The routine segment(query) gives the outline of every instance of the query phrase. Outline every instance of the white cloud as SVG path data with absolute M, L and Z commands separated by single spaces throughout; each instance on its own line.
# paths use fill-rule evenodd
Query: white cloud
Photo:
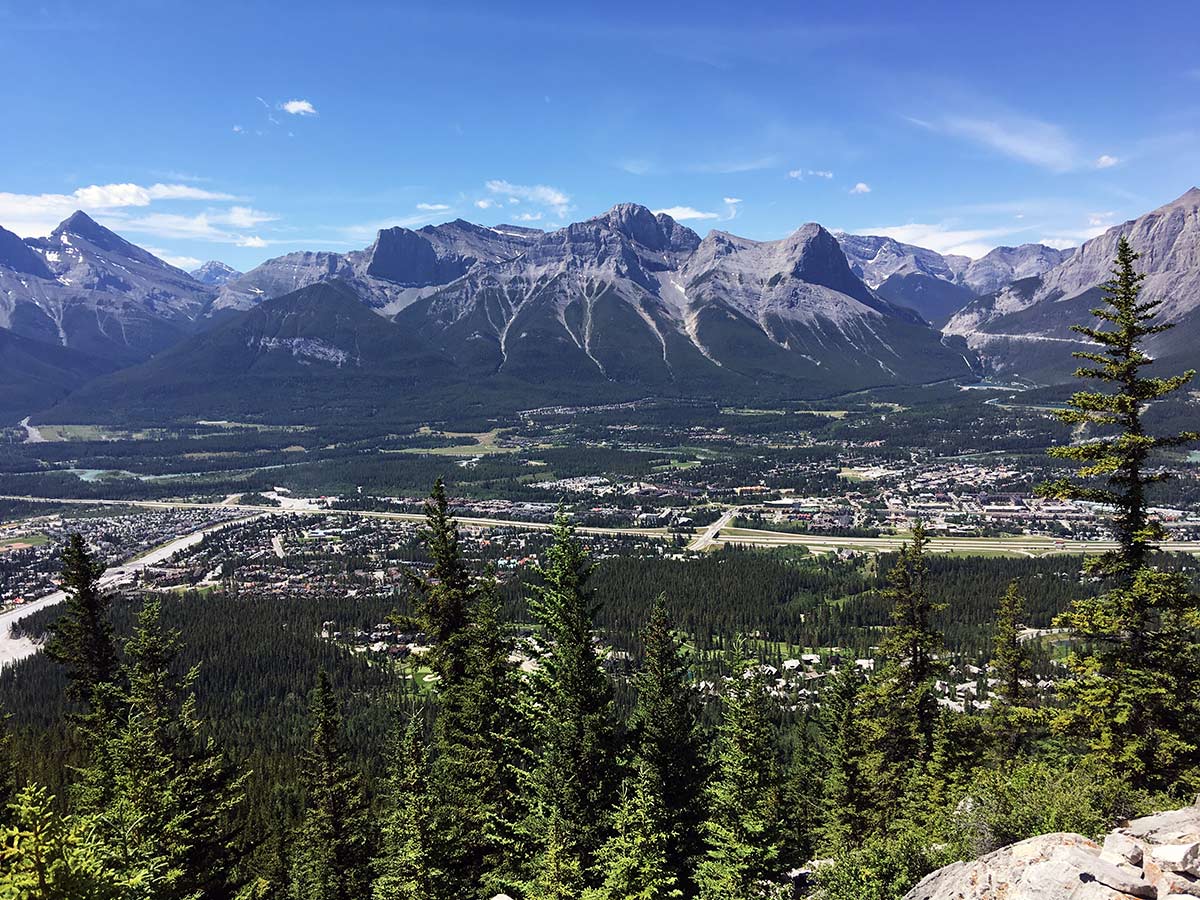
M 240 125 L 236 124 L 232 127 L 232 131 L 236 134 L 244 133 L 244 128 Z
M 1066 171 L 1078 166 L 1079 154 L 1072 140 L 1059 126 L 1039 120 L 1020 116 L 1006 116 L 995 118 L 979 118 L 964 116 L 949 116 L 936 123 L 910 119 L 914 124 L 979 144 L 1008 157 L 1053 171 Z
M 543 213 L 537 212 L 539 213 L 520 213 L 515 216 L 515 221 L 524 222 L 540 221 L 543 217 Z
M 549 208 L 558 216 L 563 217 L 569 212 L 571 196 L 556 188 L 545 185 L 520 185 L 511 183 L 505 180 L 495 179 L 486 182 L 486 187 L 491 193 L 532 203 Z
M 451 208 L 449 205 L 441 203 L 417 203 L 416 208 L 423 211 L 434 212 L 446 211 Z
M 1052 237 L 1042 237 L 1037 242 L 1059 250 L 1063 250 L 1078 246 L 1079 241 L 1070 238 Z
M 280 106 L 281 110 L 293 115 L 312 116 L 318 115 L 317 111 L 311 102 L 307 100 L 295 99 L 284 102 Z
M 804 176 L 804 171 L 801 169 L 792 169 L 794 170 L 789 170 L 787 174 L 789 178 L 800 180 L 802 180 Z
M 828 170 L 812 170 L 794 169 L 787 172 L 788 177 L 798 180 L 802 180 L 805 176 L 817 177 L 825 179 L 833 179 L 834 173 Z
M 1096 159 L 1094 164 L 1097 169 L 1103 169 L 1110 168 L 1119 164 L 1120 160 L 1119 158 L 1108 154 L 1103 154 Z
M 875 227 L 854 230 L 859 234 L 890 237 L 900 242 L 930 249 L 943 254 L 963 255 L 976 258 L 984 255 L 999 244 L 994 239 L 1013 234 L 1012 228 L 981 229 L 962 229 L 953 227 L 945 223 L 929 224 L 912 223 L 907 225 Z
M 832 179 L 834 176 L 834 172 L 827 170 L 808 170 L 808 175 L 818 177 L 825 179 Z
M 654 210 L 655 215 L 661 214 L 665 214 L 677 221 L 719 219 L 720 215 L 714 212 L 706 212 L 697 210 L 689 206 L 677 206 L 673 207 Z
M 0 225 L 24 237 L 45 235 L 77 209 L 100 214 L 108 214 L 110 219 L 118 216 L 117 211 L 129 208 L 143 208 L 162 200 L 228 200 L 237 199 L 231 194 L 201 189 L 191 185 L 158 183 L 147 186 L 129 183 L 83 186 L 68 194 L 30 194 L 0 193 Z
M 245 248 L 264 248 L 269 245 L 265 240 L 258 236 L 247 236 L 237 240 L 237 246 Z
M 864 182 L 858 182 L 850 189 L 849 193 L 854 194 L 866 194 L 871 192 L 870 186 Z
M 146 246 L 145 249 L 159 258 L 171 265 L 187 271 L 197 268 L 201 265 L 202 260 L 189 256 L 185 256 L 173 255 L 168 251 L 159 248 Z
M 724 197 L 723 200 L 726 206 L 726 216 L 727 220 L 731 220 L 737 217 L 739 205 L 743 202 L 741 198 L 729 197 Z
M 488 209 L 497 205 L 495 201 L 487 198 L 475 201 L 475 205 L 480 209 Z
M 211 219 L 215 222 L 228 225 L 236 228 L 249 229 L 263 223 L 278 220 L 277 216 L 244 206 L 232 206 L 226 213 L 214 215 Z

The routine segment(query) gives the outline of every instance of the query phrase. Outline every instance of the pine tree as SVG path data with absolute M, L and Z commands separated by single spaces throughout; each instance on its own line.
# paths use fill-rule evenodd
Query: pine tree
M 1019 639 L 1021 617 L 1024 613 L 1025 599 L 1019 589 L 1017 581 L 1013 580 L 1009 584 L 999 604 L 993 635 L 993 652 L 992 661 L 994 676 L 998 683 L 992 698 L 994 706 L 1019 707 L 1025 705 L 1031 695 L 1027 685 L 1032 668 L 1030 659 Z
M 515 679 L 510 657 L 512 644 L 502 623 L 494 573 L 476 579 L 462 556 L 456 523 L 450 516 L 443 484 L 438 480 L 426 505 L 426 522 L 421 534 L 433 562 L 429 575 L 418 582 L 421 620 L 435 644 L 431 660 L 438 678 L 433 762 L 430 769 L 439 869 L 445 873 L 453 896 L 493 895 L 495 882 L 510 877 L 508 861 L 516 839 L 516 748 L 513 740 Z
M 445 893 L 444 874 L 437 867 L 436 838 L 428 779 L 429 771 L 427 753 L 422 736 L 420 719 L 413 715 L 397 749 L 397 756 L 389 771 L 386 789 L 387 808 L 383 819 L 380 852 L 374 861 L 375 878 L 372 890 L 372 900 L 431 900 Z
M 1099 431 L 1081 443 L 1052 449 L 1052 455 L 1080 462 L 1076 480 L 1062 479 L 1042 487 L 1047 495 L 1105 503 L 1116 510 L 1114 526 L 1119 549 L 1089 561 L 1088 571 L 1106 577 L 1113 586 L 1096 597 L 1077 599 L 1056 624 L 1071 628 L 1082 643 L 1067 661 L 1072 676 L 1061 689 L 1067 706 L 1055 722 L 1059 729 L 1085 737 L 1093 760 L 1144 786 L 1167 784 L 1182 771 L 1200 764 L 1196 736 L 1200 731 L 1200 644 L 1195 635 L 1200 622 L 1200 601 L 1183 576 L 1150 568 L 1155 541 L 1162 537 L 1162 527 L 1150 517 L 1146 490 L 1169 476 L 1150 470 L 1150 455 L 1162 449 L 1181 447 L 1200 439 L 1197 431 L 1157 437 L 1146 432 L 1142 418 L 1149 403 L 1177 392 L 1194 378 L 1192 371 L 1168 377 L 1143 377 L 1142 369 L 1154 362 L 1142 347 L 1146 339 L 1172 328 L 1174 323 L 1155 321 L 1160 301 L 1140 301 L 1142 276 L 1134 267 L 1138 256 L 1122 237 L 1110 279 L 1104 286 L 1106 305 L 1092 310 L 1098 325 L 1074 327 L 1100 349 L 1074 353 L 1094 365 L 1079 367 L 1075 376 L 1113 386 L 1113 392 L 1076 392 L 1059 418 L 1070 424 Z
M 146 600 L 126 649 L 125 688 L 101 746 L 94 748 L 91 763 L 80 772 L 76 793 L 77 805 L 91 819 L 121 872 L 158 871 L 160 880 L 156 896 L 163 900 L 201 896 L 215 900 L 235 895 L 233 872 L 240 855 L 238 850 L 245 779 L 230 768 L 197 717 L 192 687 L 198 672 L 194 669 L 178 682 L 172 671 L 178 653 L 179 635 L 162 627 L 160 602 L 152 597 Z
M 878 677 L 870 684 L 865 700 L 869 711 L 864 722 L 866 743 L 871 748 L 865 763 L 873 793 L 876 824 L 884 830 L 896 815 L 903 812 L 902 798 L 912 787 L 932 755 L 939 711 L 934 690 L 936 680 L 945 670 L 945 664 L 937 658 L 943 647 L 943 638 L 933 627 L 933 616 L 945 607 L 933 601 L 929 595 L 928 566 L 925 554 L 927 539 L 922 521 L 914 522 L 912 541 L 903 547 L 889 575 L 887 595 L 893 604 L 892 623 L 879 647 L 884 666 Z
M 367 806 L 360 777 L 350 764 L 343 744 L 342 719 L 328 675 L 323 669 L 319 674 L 311 705 L 311 732 L 303 763 L 305 798 L 304 816 L 297 836 L 291 876 L 290 896 L 296 900 L 362 900 L 370 891 L 370 865 L 372 845 Z
M 828 854 L 848 845 L 867 831 L 869 790 L 863 770 L 866 749 L 861 717 L 861 704 L 865 681 L 858 666 L 851 664 L 841 669 L 821 696 L 820 724 L 822 751 L 820 756 L 823 772 L 821 825 L 819 830 L 820 852 Z
M 665 851 L 668 868 L 679 887 L 690 886 L 692 869 L 703 848 L 701 829 L 704 818 L 704 785 L 706 770 L 699 728 L 696 693 L 689 682 L 687 664 L 673 630 L 664 595 L 660 595 L 653 605 L 648 623 L 643 631 L 644 661 L 636 680 L 638 699 L 631 721 L 638 768 L 648 770 L 642 779 L 661 786 L 661 803 L 650 803 L 651 798 L 641 798 L 642 815 L 661 813 L 663 819 L 655 826 L 667 837 Z
M 1161 526 L 1149 518 L 1146 488 L 1169 477 L 1166 473 L 1148 471 L 1148 460 L 1153 451 L 1184 446 L 1200 439 L 1200 432 L 1186 432 L 1170 436 L 1147 435 L 1142 418 L 1148 404 L 1180 390 L 1194 378 L 1194 370 L 1166 378 L 1143 377 L 1140 371 L 1154 360 L 1142 349 L 1145 339 L 1173 328 L 1174 323 L 1154 321 L 1162 300 L 1142 302 L 1139 295 L 1145 275 L 1136 271 L 1134 264 L 1139 257 L 1124 237 L 1120 239 L 1111 278 L 1103 285 L 1106 304 L 1090 311 L 1099 322 L 1096 326 L 1071 326 L 1100 349 L 1074 352 L 1074 356 L 1094 364 L 1076 369 L 1076 377 L 1115 386 L 1115 392 L 1083 391 L 1075 393 L 1058 417 L 1072 426 L 1099 428 L 1104 434 L 1070 446 L 1052 448 L 1050 455 L 1079 462 L 1078 480 L 1063 479 L 1041 486 L 1042 493 L 1062 499 L 1079 499 L 1107 504 L 1116 509 L 1114 525 L 1119 549 L 1092 560 L 1091 570 L 1117 576 L 1122 583 L 1129 584 L 1135 572 L 1146 564 L 1155 540 L 1162 536 Z M 1141 629 L 1132 621 L 1131 640 L 1136 642 Z M 1097 478 L 1107 482 L 1107 488 L 1092 484 Z
M 531 900 L 546 900 L 562 891 L 576 891 L 590 878 L 596 855 L 606 838 L 615 798 L 614 772 L 615 742 L 612 686 L 601 664 L 593 633 L 593 601 L 586 583 L 593 567 L 567 519 L 560 514 L 555 523 L 552 542 L 539 573 L 542 583 L 535 587 L 529 607 L 540 630 L 537 645 L 539 665 L 531 686 L 536 709 L 538 758 L 531 777 L 531 811 L 527 828 L 538 850 L 533 865 L 535 879 L 528 893 Z
M 465 675 L 470 614 L 474 593 L 471 575 L 460 548 L 457 526 L 449 511 L 449 504 L 443 481 L 439 478 L 434 485 L 430 499 L 425 504 L 426 522 L 418 533 L 432 560 L 432 566 L 426 578 L 413 578 L 419 597 L 420 617 L 433 645 L 430 661 L 443 686 L 453 684 Z
M 707 851 L 696 872 L 700 900 L 749 900 L 762 897 L 762 882 L 778 875 L 782 833 L 781 790 L 772 720 L 773 704 L 761 665 L 746 658 L 746 643 L 739 638 L 731 677 L 727 679 L 722 700 L 722 717 L 714 750 L 714 772 L 708 795 L 709 811 L 705 829 Z
M 50 636 L 45 648 L 47 655 L 66 667 L 68 679 L 68 697 L 77 703 L 85 706 L 93 703 L 99 690 L 114 683 L 118 668 L 118 661 L 109 614 L 110 601 L 98 585 L 105 566 L 91 556 L 80 534 L 73 532 L 64 548 L 61 585 L 66 594 L 64 614 L 50 627 Z
M 64 814 L 57 809 L 53 797 L 40 785 L 28 785 L 18 793 L 12 805 L 13 824 L 0 835 L 0 896 L 17 900 L 158 900 L 163 881 L 159 867 L 148 867 L 133 872 L 114 866 L 113 849 L 101 838 L 90 819 Z
M 598 867 L 604 876 L 599 887 L 585 892 L 584 900 L 665 900 L 684 896 L 680 879 L 670 859 L 670 850 L 675 835 L 663 825 L 670 820 L 665 806 L 665 787 L 654 766 L 643 760 L 633 778 L 624 786 L 622 798 L 614 818 L 614 832 L 598 854 Z
M 993 634 L 992 672 L 997 684 L 991 693 L 988 723 L 1006 761 L 1013 759 L 1025 749 L 1031 737 L 1038 716 L 1029 682 L 1032 675 L 1032 663 L 1026 648 L 1019 639 L 1020 625 L 1026 602 L 1016 581 L 1012 580 L 1000 602 Z

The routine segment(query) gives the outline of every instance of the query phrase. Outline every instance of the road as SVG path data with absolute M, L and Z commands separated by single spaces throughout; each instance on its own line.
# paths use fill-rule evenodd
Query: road
M 720 519 L 699 531 L 688 546 L 692 549 L 703 550 L 726 545 L 768 547 L 802 545 L 815 552 L 826 552 L 844 548 L 869 552 L 886 552 L 898 549 L 907 540 L 901 536 L 867 537 L 822 536 L 727 527 L 740 508 L 736 507 L 725 512 Z M 932 537 L 928 548 L 934 552 L 949 552 L 1038 556 L 1053 553 L 1078 554 L 1103 552 L 1117 548 L 1112 541 L 1060 541 L 1045 537 L 1030 536 L 1006 538 Z M 126 506 L 160 509 L 182 508 L 239 510 L 259 516 L 286 514 L 299 511 L 319 515 L 347 515 L 423 523 L 423 514 L 374 511 L 353 511 L 318 508 L 308 509 L 268 508 L 238 504 L 161 501 L 91 500 L 0 495 L 0 499 L 65 504 Z M 460 525 L 470 528 L 516 528 L 530 530 L 549 530 L 553 524 L 494 518 L 454 517 Z M 672 532 L 665 528 L 621 528 L 577 527 L 578 533 L 595 535 L 668 538 Z M 1200 542 L 1168 541 L 1157 545 L 1167 551 L 1200 554 Z
M 38 427 L 30 424 L 30 417 L 26 416 L 19 424 L 26 432 L 26 437 L 24 443 L 40 443 L 47 441 L 42 435 Z
M 1044 537 L 1031 536 L 1010 538 L 931 537 L 927 546 L 932 552 L 1004 553 L 1034 556 L 1050 553 L 1083 554 L 1103 552 L 1116 549 L 1118 545 L 1111 541 L 1060 541 Z M 896 550 L 907 541 L 902 536 L 870 537 L 844 537 L 786 533 L 749 529 L 732 529 L 718 537 L 714 543 L 764 547 L 794 545 L 803 545 L 814 551 L 826 551 L 844 548 L 881 552 Z M 1161 549 L 1173 552 L 1200 553 L 1200 542 L 1167 541 L 1157 544 Z
M 693 551 L 702 552 L 715 545 L 721 531 L 728 526 L 740 511 L 740 507 L 735 507 L 728 510 L 714 522 L 705 528 L 688 544 L 687 549 Z
M 136 573 L 165 561 L 177 552 L 188 548 L 200 542 L 207 534 L 235 524 L 244 523 L 259 516 L 252 515 L 215 524 L 172 540 L 142 555 L 107 569 L 100 577 L 100 587 L 110 588 L 130 578 Z M 37 644 L 27 638 L 16 638 L 11 635 L 11 626 L 34 612 L 61 602 L 65 599 L 64 591 L 57 591 L 16 608 L 0 613 L 0 667 L 13 663 L 36 653 L 39 649 Z
M 237 503 L 206 503 L 179 501 L 157 501 L 49 498 L 30 496 L 0 495 L 0 500 L 18 500 L 39 503 L 116 506 L 157 509 L 233 509 L 261 515 L 278 515 L 298 512 L 319 515 L 348 515 L 402 521 L 425 522 L 424 514 L 375 511 L 344 510 L 319 507 L 308 508 L 297 506 L 272 507 L 268 508 Z M 493 518 L 454 516 L 455 520 L 464 527 L 477 528 L 492 528 L 507 527 L 531 530 L 549 530 L 554 527 L 552 523 Z M 577 527 L 576 531 L 584 534 L 637 536 L 665 538 L 672 532 L 665 528 L 635 528 Z

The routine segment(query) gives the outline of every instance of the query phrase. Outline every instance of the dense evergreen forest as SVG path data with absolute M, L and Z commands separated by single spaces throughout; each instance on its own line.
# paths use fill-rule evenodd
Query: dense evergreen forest
M 1153 306 L 1139 303 L 1133 252 L 1123 242 L 1101 317 L 1112 329 L 1081 329 L 1099 348 L 1085 353 L 1081 376 L 1114 389 L 1074 394 L 1060 417 L 1088 439 L 1056 451 L 1079 472 L 1043 486 L 1045 494 L 1103 502 L 1115 509 L 1119 549 L 1095 558 L 1014 561 L 931 557 L 921 521 L 901 552 L 867 562 L 726 551 L 696 562 L 625 559 L 595 565 L 567 519 L 560 517 L 533 577 L 504 581 L 465 558 L 442 481 L 435 482 L 421 536 L 423 560 L 387 599 L 315 598 L 291 603 L 218 593 L 114 598 L 98 590 L 99 567 L 78 535 L 63 550 L 64 609 L 30 624 L 47 632 L 45 653 L 0 675 L 10 714 L 0 756 L 0 790 L 6 799 L 0 897 L 345 900 L 701 898 L 727 900 L 791 897 L 807 891 L 824 900 L 897 899 L 930 869 L 1041 832 L 1096 833 L 1129 814 L 1192 800 L 1200 785 L 1200 602 L 1191 565 L 1155 551 L 1161 530 L 1149 513 L 1148 488 L 1160 479 L 1152 455 L 1200 440 L 1193 431 L 1151 436 L 1140 417 L 1146 404 L 1181 389 L 1192 377 L 1144 378 L 1140 340 L 1154 331 Z M 415 681 L 379 659 L 353 654 L 324 636 L 326 622 L 365 628 L 389 616 L 426 635 L 428 680 Z M 776 690 L 775 661 L 813 647 L 837 659 L 811 702 L 797 703 Z M 959 711 L 939 702 L 938 686 L 963 657 L 977 659 L 989 702 Z M 1029 624 L 1066 630 L 1059 648 L 1022 638 Z M 1050 673 L 1056 690 L 1038 689 Z

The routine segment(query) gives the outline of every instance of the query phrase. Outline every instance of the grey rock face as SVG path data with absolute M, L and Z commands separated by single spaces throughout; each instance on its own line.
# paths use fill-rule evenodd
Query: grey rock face
M 1102 847 L 1078 834 L 1052 834 L 1033 838 L 999 849 L 972 862 L 956 863 L 933 872 L 907 894 L 905 900 L 1094 900 L 1121 900 L 1200 896 L 1200 874 L 1196 871 L 1200 853 L 1200 805 L 1132 820 L 1106 837 Z
M 190 273 L 193 278 L 203 284 L 218 287 L 239 276 L 243 274 L 222 262 L 214 260 L 210 260 Z
M 1070 330 L 1070 325 L 1088 320 L 1089 310 L 1101 300 L 1099 286 L 1107 279 L 1120 237 L 1125 237 L 1140 255 L 1136 268 L 1147 275 L 1142 285 L 1142 298 L 1147 301 L 1162 301 L 1158 314 L 1167 319 L 1184 322 L 1185 327 L 1155 338 L 1149 345 L 1153 356 L 1164 356 L 1195 343 L 1195 323 L 1200 312 L 1200 189 L 1193 188 L 1176 200 L 1145 215 L 1112 228 L 1083 245 L 1058 266 L 1036 277 L 1016 282 L 972 302 L 949 320 L 945 332 L 963 336 L 998 372 L 1014 372 L 1027 365 L 1023 348 L 1059 345 L 1065 354 L 1084 345 L 1081 339 Z M 1064 365 L 1067 376 L 1072 369 Z
M 98 224 L 85 214 L 77 211 L 46 237 L 22 241 L 29 252 L 22 254 L 9 237 L 0 239 L 0 326 L 35 340 L 58 345 L 122 364 L 138 361 L 171 344 L 187 332 L 209 303 L 213 292 L 184 273 Z

